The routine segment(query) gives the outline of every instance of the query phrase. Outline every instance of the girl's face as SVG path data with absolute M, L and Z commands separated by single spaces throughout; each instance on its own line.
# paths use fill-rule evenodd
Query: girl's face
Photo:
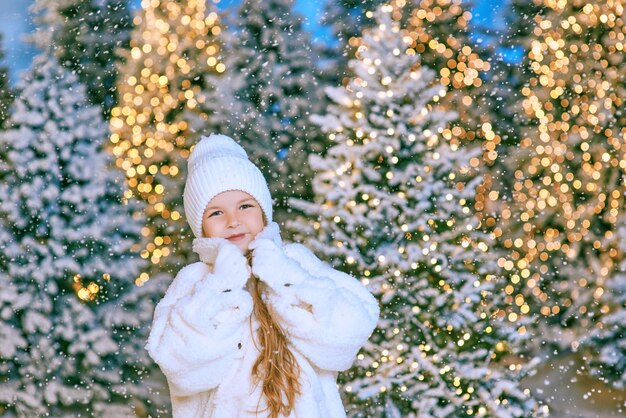
M 204 212 L 202 226 L 204 236 L 212 238 L 224 238 L 235 244 L 245 255 L 248 251 L 248 246 L 255 237 L 264 227 L 263 213 L 261 208 L 257 201 L 249 194 L 238 190 L 229 190 L 221 193 L 215 196 L 208 204 Z

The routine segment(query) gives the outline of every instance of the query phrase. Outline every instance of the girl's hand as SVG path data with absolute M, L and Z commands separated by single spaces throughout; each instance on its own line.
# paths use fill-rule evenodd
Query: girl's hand
M 286 256 L 281 247 L 271 240 L 266 238 L 258 239 L 257 237 L 249 246 L 252 252 L 252 273 L 270 285 L 271 280 L 284 265 L 286 261 Z
M 193 249 L 199 256 L 201 261 L 213 265 L 213 271 L 214 275 L 222 277 L 228 277 L 231 281 L 235 281 L 243 287 L 250 276 L 251 270 L 245 257 L 239 248 L 224 238 L 196 238 L 193 242 Z
M 302 281 L 302 270 L 296 262 L 288 257 L 284 251 L 278 230 L 278 224 L 270 224 L 267 228 L 260 232 L 250 244 L 249 248 L 252 252 L 252 273 L 264 282 L 274 289 L 279 288 L 287 287 Z
M 270 274 L 273 269 L 280 268 L 280 261 L 285 256 L 282 250 L 282 241 L 280 235 L 278 224 L 274 222 L 270 222 L 262 231 L 257 234 L 255 238 L 248 246 L 251 252 L 251 258 L 252 272 L 258 277 L 263 279 Z
M 221 276 L 229 276 L 236 280 L 243 280 L 243 286 L 250 276 L 251 270 L 246 258 L 239 248 L 225 239 L 220 239 L 219 252 L 215 260 L 214 267 L 214 274 Z
M 214 263 L 219 251 L 221 243 L 219 238 L 195 238 L 192 243 L 192 247 L 193 251 L 197 253 L 201 261 L 207 264 L 212 264 Z

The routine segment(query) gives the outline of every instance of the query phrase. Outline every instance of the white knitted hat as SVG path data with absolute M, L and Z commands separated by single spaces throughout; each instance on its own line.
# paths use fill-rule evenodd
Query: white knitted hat
M 248 158 L 245 150 L 230 137 L 219 134 L 212 134 L 208 137 L 203 137 L 195 146 L 188 160 L 188 172 L 183 195 L 185 215 L 194 235 L 198 238 L 203 237 L 202 228 L 202 220 L 204 211 L 211 199 L 222 192 L 232 190 L 238 190 L 246 192 L 256 199 L 264 213 L 268 224 L 272 221 L 272 201 L 268 186 L 261 172 Z

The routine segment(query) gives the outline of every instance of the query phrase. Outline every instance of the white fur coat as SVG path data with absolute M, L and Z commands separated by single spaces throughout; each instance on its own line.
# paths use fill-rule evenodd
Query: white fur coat
M 266 406 L 259 386 L 252 383 L 251 368 L 260 353 L 255 345 L 258 322 L 252 313 L 253 303 L 247 288 L 251 270 L 268 288 L 262 295 L 266 304 L 270 305 L 287 336 L 290 348 L 301 368 L 300 380 L 302 391 L 289 418 L 338 418 L 346 416 L 336 384 L 336 373 L 350 367 L 358 351 L 366 341 L 378 322 L 379 308 L 376 300 L 358 280 L 327 265 L 302 245 L 296 244 L 282 245 L 277 225 L 273 222 L 259 234 L 250 246 L 253 250 L 252 269 L 238 248 L 226 240 L 217 238 L 196 238 L 192 246 L 202 260 L 182 268 L 156 308 L 151 331 L 146 348 L 166 376 L 169 385 L 174 418 L 233 418 L 256 417 L 256 410 L 262 411 Z M 257 416 L 267 416 L 267 411 Z

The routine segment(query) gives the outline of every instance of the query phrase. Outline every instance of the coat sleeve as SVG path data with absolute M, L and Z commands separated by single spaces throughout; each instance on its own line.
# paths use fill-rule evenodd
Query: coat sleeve
M 340 371 L 350 368 L 358 351 L 365 343 L 377 324 L 379 313 L 378 303 L 368 290 L 355 278 L 347 274 L 336 270 L 320 260 L 305 247 L 299 244 L 289 244 L 284 250 L 287 257 L 281 265 L 274 269 L 271 280 L 264 280 L 271 289 L 264 295 L 267 303 L 271 306 L 278 321 L 284 328 L 293 346 L 319 368 L 332 371 Z
M 252 300 L 250 295 L 245 289 L 232 286 L 228 279 L 211 273 L 207 265 L 201 262 L 197 262 L 183 268 L 178 274 L 163 298 L 156 307 L 152 327 L 146 347 L 150 355 L 160 367 L 167 379 L 172 394 L 178 396 L 188 396 L 214 388 L 219 384 L 236 359 L 242 356 L 239 343 L 245 334 L 247 321 L 252 311 Z

